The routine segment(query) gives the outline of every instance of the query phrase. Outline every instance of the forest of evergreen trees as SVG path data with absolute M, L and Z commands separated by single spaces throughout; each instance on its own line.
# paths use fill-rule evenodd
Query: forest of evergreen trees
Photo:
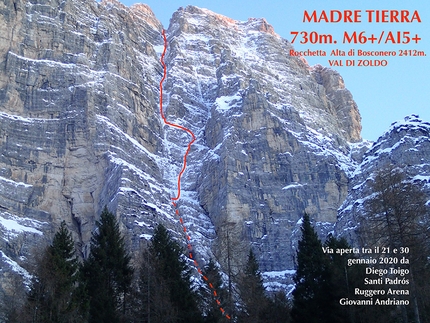
M 383 245 L 393 248 L 408 247 L 410 263 L 406 266 L 410 273 L 408 277 L 409 305 L 373 306 L 343 306 L 339 301 L 342 297 L 351 300 L 364 298 L 355 291 L 375 288 L 365 284 L 366 265 L 349 265 L 358 256 L 353 253 L 330 253 L 322 250 L 352 249 L 345 239 L 329 236 L 323 243 L 319 238 L 308 215 L 303 216 L 301 227 L 301 238 L 298 243 L 296 274 L 294 278 L 295 288 L 290 296 L 284 289 L 268 294 L 264 287 L 257 260 L 251 249 L 245 266 L 235 278 L 233 290 L 224 282 L 216 262 L 211 260 L 202 270 L 202 275 L 194 275 L 195 268 L 190 266 L 183 249 L 171 236 L 168 230 L 161 224 L 156 228 L 148 247 L 142 250 L 139 262 L 133 264 L 114 214 L 105 207 L 94 231 L 88 257 L 80 261 L 75 253 L 75 244 L 65 222 L 61 224 L 51 243 L 36 261 L 33 279 L 28 291 L 21 287 L 11 296 L 2 299 L 0 320 L 8 323 L 21 322 L 128 323 L 214 323 L 225 322 L 248 323 L 365 323 L 369 322 L 388 323 L 430 323 L 430 296 L 429 235 L 430 225 L 425 195 L 413 185 L 405 181 L 402 173 L 392 170 L 378 173 L 374 180 L 375 198 L 369 204 L 370 211 L 361 227 L 360 237 L 370 245 Z M 380 269 L 389 268 L 389 263 L 375 266 Z M 398 284 L 389 287 L 395 289 L 405 288 Z M 200 284 L 195 282 L 196 277 L 204 278 Z
M 357 264 L 358 258 L 367 259 L 362 253 L 346 253 L 342 255 L 335 250 L 353 250 L 345 239 L 329 236 L 325 242 L 321 242 L 311 224 L 309 216 L 303 216 L 302 237 L 298 244 L 297 261 L 297 270 L 294 278 L 295 288 L 292 294 L 293 305 L 291 311 L 291 318 L 293 323 L 364 323 L 368 322 L 389 323 L 430 323 L 430 217 L 427 202 L 427 197 L 420 187 L 407 180 L 405 173 L 400 169 L 387 166 L 376 173 L 371 186 L 373 193 L 363 208 L 364 215 L 359 219 L 359 237 L 362 246 L 371 246 L 372 254 L 375 264 Z M 348 299 L 354 304 L 354 300 L 372 299 L 371 293 L 375 290 L 380 291 L 383 296 L 373 296 L 373 299 L 406 299 L 409 305 L 344 305 L 340 303 L 340 299 Z M 402 276 L 391 272 L 400 269 L 409 274 Z M 322 247 L 335 252 L 325 254 Z M 408 261 L 401 264 L 402 255 Z M 388 277 L 389 283 L 385 283 Z
M 226 303 L 229 298 L 217 266 L 212 260 L 205 267 L 202 272 L 207 281 L 205 288 L 193 283 L 193 267 L 189 266 L 183 251 L 179 244 L 172 239 L 167 229 L 161 224 L 156 228 L 149 247 L 142 251 L 141 263 L 134 268 L 128 253 L 115 216 L 105 208 L 101 215 L 91 241 L 90 255 L 81 264 L 75 254 L 74 240 L 63 221 L 51 244 L 38 260 L 29 292 L 21 292 L 21 299 L 15 301 L 12 307 L 7 301 L 3 302 L 3 320 L 9 323 L 16 322 L 49 323 L 53 322 L 94 323 L 146 322 L 150 323 L 212 323 L 232 321 L 241 322 L 287 322 L 289 315 L 287 299 L 284 294 L 270 299 L 265 293 L 262 279 L 255 256 L 250 252 L 246 268 L 240 278 L 239 289 L 243 304 L 238 308 L 233 308 Z M 228 314 L 233 319 L 226 319 Z

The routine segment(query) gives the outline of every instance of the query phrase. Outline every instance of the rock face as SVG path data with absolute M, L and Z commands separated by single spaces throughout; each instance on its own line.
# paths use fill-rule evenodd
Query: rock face
M 164 127 L 158 111 L 159 83 L 162 71 L 159 59 L 163 46 L 160 24 L 147 5 L 136 5 L 129 8 L 115 1 L 51 0 L 5 0 L 0 3 L 2 18 L 0 22 L 0 209 L 2 262 L 11 266 L 24 265 L 33 247 L 50 241 L 60 222 L 65 220 L 73 232 L 82 256 L 87 254 L 89 240 L 99 213 L 105 204 L 116 213 L 129 240 L 130 250 L 135 251 L 149 238 L 156 223 L 163 221 L 179 239 L 183 238 L 169 199 L 176 194 L 176 179 L 189 138 L 185 132 Z M 166 59 L 168 69 L 164 100 L 167 119 L 190 128 L 198 138 L 188 156 L 188 166 L 182 180 L 181 198 L 178 204 L 195 247 L 204 261 L 214 254 L 222 265 L 226 265 L 227 248 L 232 248 L 234 270 L 239 270 L 251 246 L 258 255 L 262 271 L 285 273 L 293 268 L 300 219 L 305 211 L 315 220 L 322 234 L 332 229 L 337 217 L 337 210 L 347 196 L 349 179 L 358 165 L 361 127 L 358 109 L 338 72 L 320 66 L 311 67 L 299 58 L 289 56 L 291 44 L 277 35 L 264 18 L 239 22 L 203 9 L 190 6 L 176 11 L 166 32 L 169 44 Z
M 258 253 L 262 271 L 279 271 L 293 268 L 295 252 L 294 244 L 298 221 L 306 211 L 327 230 L 336 221 L 337 209 L 346 197 L 349 172 L 353 170 L 355 163 L 350 156 L 350 143 L 360 141 L 360 115 L 350 93 L 344 87 L 342 78 L 335 71 L 319 66 L 311 68 L 298 58 L 289 56 L 291 45 L 274 33 L 272 28 L 264 19 L 251 19 L 245 22 L 238 22 L 202 9 L 188 7 L 175 12 L 168 31 L 170 45 L 167 60 L 169 68 L 168 89 L 168 113 L 198 134 L 199 139 L 190 162 L 191 172 L 187 175 L 186 183 L 190 183 L 186 190 L 197 192 L 200 205 L 213 222 L 222 246 L 216 251 L 225 255 L 227 231 L 232 231 L 236 240 L 234 246 L 242 245 L 233 253 L 241 255 L 236 259 L 244 259 L 251 244 Z
M 367 201 L 373 192 L 371 191 L 370 186 L 373 180 L 375 173 L 381 168 L 389 166 L 402 169 L 407 179 L 420 187 L 430 196 L 430 123 L 425 122 L 415 115 L 410 115 L 399 121 L 393 123 L 388 131 L 381 136 L 365 154 L 362 162 L 357 168 L 350 182 L 350 188 L 347 197 L 339 210 L 339 219 L 336 225 L 336 233 L 344 236 L 356 246 L 360 246 L 361 242 L 358 238 L 357 233 L 360 228 L 360 223 L 366 214 Z
M 163 187 L 162 163 L 163 159 L 163 131 L 157 114 L 158 86 L 160 68 L 154 47 L 161 44 L 160 32 L 161 26 L 148 7 L 139 5 L 127 8 L 117 2 L 72 1 L 4 1 L 0 4 L 1 18 L 0 79 L 0 210 L 4 234 L 12 230 L 12 239 L 2 239 L 3 255 L 7 262 L 28 256 L 28 250 L 40 244 L 37 238 L 49 241 L 61 221 L 65 220 L 74 233 L 80 251 L 84 256 L 97 217 L 104 205 L 121 215 L 122 224 L 130 233 L 130 246 L 137 249 L 144 224 L 150 225 L 170 210 L 168 193 Z M 45 229 L 36 233 L 28 234 L 39 227 Z M 145 224 L 140 218 L 148 218 Z

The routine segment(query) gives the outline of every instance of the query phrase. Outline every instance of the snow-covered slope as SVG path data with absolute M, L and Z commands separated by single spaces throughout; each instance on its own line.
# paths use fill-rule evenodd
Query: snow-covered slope
M 72 231 L 81 255 L 86 256 L 91 233 L 101 210 L 106 204 L 117 215 L 131 251 L 136 252 L 147 243 L 157 223 L 164 223 L 179 241 L 185 238 L 170 199 L 176 195 L 176 181 L 190 137 L 186 132 L 165 126 L 159 114 L 159 83 L 162 76 L 162 67 L 159 61 L 163 48 L 162 27 L 147 5 L 136 5 L 128 8 L 116 1 L 33 1 L 0 3 L 4 19 L 0 21 L 0 237 L 1 261 L 4 268 L 24 267 L 33 249 L 49 242 L 61 221 L 65 220 Z M 320 66 L 309 67 L 301 58 L 289 56 L 291 44 L 280 37 L 264 19 L 236 21 L 204 9 L 189 6 L 174 13 L 167 31 L 167 77 L 164 88 L 164 108 L 167 120 L 191 128 L 197 139 L 190 151 L 178 207 L 202 264 L 212 256 L 224 267 L 229 253 L 235 271 L 240 270 L 251 247 L 256 252 L 268 287 L 278 286 L 293 273 L 301 217 L 305 211 L 315 220 L 322 236 L 333 228 L 338 210 L 347 195 L 350 178 L 356 175 L 358 164 L 368 143 L 360 138 L 360 116 L 357 107 L 338 72 Z
M 305 211 L 321 223 L 322 232 L 330 230 L 336 218 L 338 208 L 346 195 L 348 179 L 357 165 L 352 157 L 351 142 L 360 142 L 360 116 L 351 95 L 344 87 L 342 78 L 334 71 L 320 66 L 310 67 L 299 58 L 289 56 L 291 45 L 276 34 L 271 26 L 262 18 L 239 22 L 206 10 L 190 6 L 178 10 L 173 16 L 167 33 L 169 44 L 167 55 L 168 75 L 166 86 L 167 113 L 172 120 L 189 128 L 196 134 L 198 139 L 190 154 L 184 189 L 196 199 L 194 210 L 209 217 L 217 233 L 214 252 L 221 263 L 226 264 L 227 235 L 234 238 L 235 267 L 240 268 L 250 247 L 257 252 L 263 272 L 293 270 L 298 227 L 297 222 Z M 186 143 L 180 132 L 167 130 L 167 142 Z M 180 161 L 181 149 L 170 146 L 170 154 Z M 187 209 L 193 219 L 198 215 Z
M 371 184 L 377 171 L 385 167 L 390 166 L 402 169 L 407 179 L 420 187 L 430 196 L 430 123 L 422 120 L 416 115 L 410 115 L 401 120 L 394 122 L 391 126 L 373 145 L 365 154 L 362 162 L 356 169 L 351 180 L 350 187 L 347 198 L 339 209 L 339 219 L 336 225 L 336 230 L 337 234 L 345 236 L 357 244 L 361 243 L 357 239 L 357 233 L 361 222 L 366 213 L 366 204 L 373 192 L 369 189 Z

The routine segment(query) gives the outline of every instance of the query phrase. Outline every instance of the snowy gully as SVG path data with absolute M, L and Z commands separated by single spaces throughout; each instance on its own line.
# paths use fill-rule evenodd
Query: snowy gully
M 163 120 L 164 124 L 168 125 L 174 128 L 180 129 L 187 132 L 191 137 L 191 141 L 187 144 L 187 149 L 183 157 L 183 165 L 181 170 L 178 175 L 177 184 L 177 195 L 171 198 L 173 205 L 175 209 L 175 213 L 178 218 L 180 223 L 182 226 L 187 241 L 188 255 L 193 262 L 198 272 L 202 278 L 207 284 L 211 290 L 219 309 L 226 318 L 226 319 L 230 320 L 231 318 L 225 311 L 221 306 L 221 303 L 218 297 L 217 291 L 213 285 L 209 280 L 203 273 L 198 262 L 194 259 L 192 251 L 191 238 L 184 223 L 183 219 L 177 207 L 176 202 L 180 199 L 181 187 L 181 178 L 186 168 L 187 162 L 187 158 L 192 145 L 196 140 L 194 133 L 189 129 L 183 126 L 169 122 L 166 118 L 163 111 L 163 82 L 165 81 L 167 73 L 167 68 L 164 59 L 168 44 L 165 32 L 163 28 L 162 33 L 164 44 L 164 48 L 161 56 L 160 61 L 163 67 L 163 76 L 160 82 L 160 98 L 159 96 L 160 112 L 161 117 Z

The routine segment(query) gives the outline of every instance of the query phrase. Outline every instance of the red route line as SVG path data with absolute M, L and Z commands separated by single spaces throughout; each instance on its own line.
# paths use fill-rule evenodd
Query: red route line
M 178 192 L 176 197 L 172 198 L 172 200 L 179 200 L 180 196 L 181 186 L 181 178 L 186 168 L 187 158 L 192 145 L 196 140 L 194 133 L 189 129 L 183 126 L 176 124 L 167 121 L 163 111 L 163 100 L 162 102 L 163 88 L 162 84 L 166 77 L 167 69 L 164 60 L 165 53 L 167 48 L 167 41 L 164 28 L 162 31 L 164 42 L 164 49 L 160 60 L 163 67 L 163 77 L 160 82 L 160 114 L 165 124 L 166 124 L 172 127 L 180 129 L 185 131 L 191 135 L 192 139 L 188 144 L 187 149 L 184 155 L 183 160 L 183 165 L 181 170 L 178 176 Z
M 167 69 L 164 59 L 167 47 L 167 39 L 165 34 L 165 30 L 163 28 L 162 33 L 164 43 L 164 47 L 163 52 L 161 56 L 160 61 L 163 67 L 163 76 L 160 82 L 160 114 L 165 124 L 175 128 L 183 130 L 192 136 L 192 140 L 188 143 L 186 151 L 183 158 L 183 165 L 181 170 L 178 176 L 177 184 L 178 190 L 176 197 L 171 198 L 173 206 L 175 207 L 175 214 L 179 217 L 179 221 L 183 228 L 187 241 L 187 247 L 189 251 L 189 257 L 193 262 L 198 272 L 211 289 L 216 302 L 219 307 L 219 309 L 226 318 L 230 320 L 231 318 L 225 311 L 221 306 L 216 289 L 206 276 L 202 272 L 199 264 L 193 257 L 191 241 L 191 236 L 187 233 L 187 229 L 184 223 L 183 219 L 178 210 L 175 201 L 179 200 L 180 196 L 181 188 L 181 178 L 186 168 L 187 158 L 192 145 L 196 140 L 194 133 L 189 129 L 183 126 L 169 122 L 166 118 L 163 111 L 163 83 L 166 79 Z

